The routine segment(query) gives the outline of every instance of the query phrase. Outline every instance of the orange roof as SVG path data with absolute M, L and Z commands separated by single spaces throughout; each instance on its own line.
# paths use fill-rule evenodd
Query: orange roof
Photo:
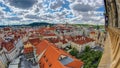
M 55 27 L 49 27 L 51 28 L 47 28 L 47 30 L 55 30 Z
M 41 45 L 42 46 L 38 47 L 42 49 L 42 52 L 45 48 L 46 50 L 41 59 L 39 60 L 40 68 L 50 68 L 48 67 L 53 68 L 70 68 L 68 67 L 80 68 L 83 64 L 83 62 L 76 59 L 72 57 L 67 53 L 62 50 L 57 48 L 52 45 L 55 45 L 45 40 L 44 40 L 40 43 Z M 60 56 L 63 55 L 70 58 L 72 60 L 69 62 L 65 61 L 65 62 L 64 62 L 59 59 L 63 58 Z M 65 63 L 66 62 L 67 62 L 67 64 Z
M 46 31 L 39 34 L 42 34 L 40 35 L 47 36 L 56 36 L 56 34 L 48 31 Z
M 86 44 L 86 43 L 94 41 L 93 39 L 86 37 L 78 35 L 79 36 L 70 37 L 72 36 L 63 36 L 63 38 L 64 38 L 75 43 L 82 45 L 82 44 Z
M 28 41 L 35 46 L 35 45 L 39 44 L 40 40 L 39 38 L 32 38 L 34 39 L 29 39 Z
M 37 52 L 38 55 L 42 53 L 47 47 L 49 44 L 47 42 L 49 41 L 44 40 L 43 41 L 36 45 L 35 45 Z
M 49 39 L 45 39 L 51 42 L 52 43 L 57 43 L 62 42 L 64 44 L 68 43 L 67 42 L 65 39 L 55 38 L 47 38 Z
M 83 39 L 79 39 L 75 40 L 72 41 L 74 42 L 81 45 L 84 44 L 88 43 L 89 42 L 93 42 L 94 40 L 90 38 L 85 37 L 87 38 Z
M 56 36 L 56 34 L 50 31 L 56 30 L 55 29 L 55 27 L 45 28 L 47 27 L 43 27 L 38 30 L 38 31 L 41 35 L 46 36 Z
M 50 41 L 52 43 L 58 43 L 60 41 L 59 38 L 47 38 L 46 40 Z
M 83 64 L 83 62 L 78 61 L 80 60 L 75 59 L 74 62 L 72 62 L 66 65 L 68 67 L 77 68 L 81 68 Z

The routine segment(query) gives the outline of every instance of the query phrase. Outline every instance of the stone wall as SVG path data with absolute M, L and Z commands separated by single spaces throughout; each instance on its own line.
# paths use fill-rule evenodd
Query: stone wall
M 110 68 L 120 68 L 120 30 L 118 29 L 113 28 L 109 28 L 108 31 L 110 35 L 111 43 L 111 49 L 112 47 L 111 54 L 111 61 L 112 59 L 111 64 Z
M 120 0 L 104 0 L 105 4 L 106 11 L 105 14 L 105 22 L 107 26 L 106 28 L 108 35 L 105 43 L 104 52 L 98 68 L 120 68 Z

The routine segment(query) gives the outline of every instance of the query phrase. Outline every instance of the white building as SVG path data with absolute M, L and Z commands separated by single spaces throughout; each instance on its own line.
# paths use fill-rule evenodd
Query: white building
M 15 59 L 9 64 L 8 68 L 19 68 L 20 58 L 16 58 L 18 59 Z
M 66 38 L 69 44 L 74 48 L 75 48 L 80 52 L 85 49 L 86 46 L 94 47 L 95 43 L 96 42 L 92 39 L 87 37 L 81 36 L 73 36 L 75 37 Z
M 24 46 L 23 41 L 20 37 L 19 39 L 15 41 L 15 46 L 18 48 L 22 48 Z
M 7 42 L 2 43 L 3 48 L 3 52 L 4 51 L 6 56 L 9 62 L 10 61 L 11 61 L 18 56 L 20 49 L 15 47 L 13 42 L 11 41 Z
M 7 66 L 8 61 L 6 56 L 3 50 L 4 49 L 0 49 L 0 59 L 1 63 L 5 66 Z

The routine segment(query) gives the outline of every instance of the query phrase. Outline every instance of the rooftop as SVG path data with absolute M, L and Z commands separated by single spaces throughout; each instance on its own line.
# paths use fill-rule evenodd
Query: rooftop
M 55 47 L 54 44 L 51 43 L 45 40 L 41 41 L 42 45 L 41 43 L 41 49 L 44 50 L 46 48 L 46 50 L 42 57 L 39 61 L 40 65 L 41 68 L 50 68 L 48 67 L 55 68 L 66 68 L 70 67 L 79 68 L 83 65 L 83 62 L 74 58 L 67 53 L 62 50 Z M 73 63 L 74 62 L 77 64 L 72 65 Z M 43 44 L 44 42 L 44 46 Z M 45 47 L 47 46 L 47 48 Z

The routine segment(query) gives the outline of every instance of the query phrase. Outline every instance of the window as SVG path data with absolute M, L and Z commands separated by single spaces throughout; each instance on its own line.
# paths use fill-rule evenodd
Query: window
M 47 56 L 44 55 L 43 57 L 45 58 Z
M 38 63 L 41 64 L 41 63 L 42 62 Z
M 48 59 L 46 59 L 46 62 L 48 62 Z
M 49 64 L 49 67 L 53 66 L 51 65 L 53 64 Z
M 62 55 L 59 57 L 59 60 L 61 60 L 67 57 L 68 56 Z
M 63 65 L 66 65 L 74 61 L 73 60 L 71 57 L 63 55 L 60 55 L 59 60 Z

